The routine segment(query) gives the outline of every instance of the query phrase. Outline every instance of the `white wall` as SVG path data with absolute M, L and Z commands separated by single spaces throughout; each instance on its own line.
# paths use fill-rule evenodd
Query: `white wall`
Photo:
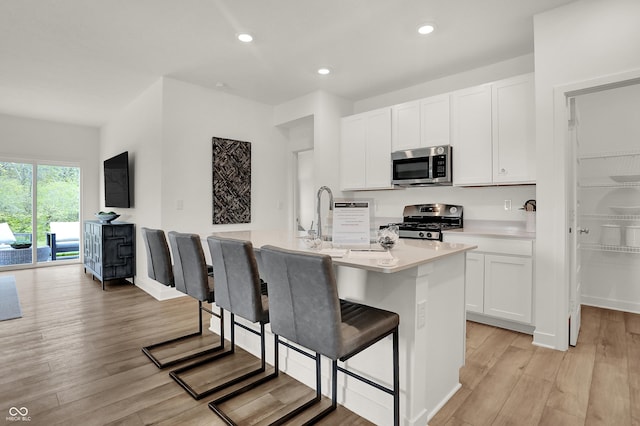
M 161 187 L 163 172 L 161 165 L 162 157 L 162 110 L 163 82 L 161 78 L 135 99 L 115 117 L 101 129 L 100 170 L 104 160 L 125 151 L 129 152 L 132 208 L 109 208 L 122 216 L 117 220 L 135 223 L 136 257 L 136 284 L 158 299 L 176 297 L 178 292 L 148 279 L 147 274 L 146 252 L 140 232 L 140 227 L 162 228 Z M 105 209 L 104 204 L 103 169 L 100 173 L 101 210 Z
M 122 111 L 101 129 L 100 169 L 100 178 L 103 183 L 102 161 L 113 156 L 125 151 L 129 152 L 132 206 L 128 209 L 122 208 L 109 208 L 122 216 L 117 220 L 137 223 L 143 218 L 145 222 L 144 226 L 155 228 L 160 226 L 162 222 L 161 199 L 161 187 L 159 183 L 162 177 L 161 163 L 162 159 L 162 110 L 163 82 L 161 78 L 135 99 Z M 104 186 L 100 185 L 100 200 L 103 211 L 104 209 Z M 137 255 L 144 257 L 144 247 L 138 243 Z M 137 271 L 146 271 L 146 267 Z
M 519 210 L 527 200 L 536 198 L 536 185 L 521 185 L 519 186 L 485 187 L 455 187 L 449 186 L 421 187 L 382 191 L 356 191 L 352 193 L 355 198 L 375 198 L 376 204 L 376 217 L 383 218 L 396 218 L 393 220 L 401 220 L 404 205 L 428 203 L 442 203 L 463 205 L 464 209 L 464 220 L 519 221 L 524 228 L 525 215 L 523 210 Z M 512 200 L 512 211 L 504 211 L 504 200 Z
M 534 343 L 561 349 L 567 348 L 567 325 L 569 266 L 566 239 L 567 229 L 566 186 L 567 182 L 564 133 L 554 131 L 567 126 L 562 111 L 554 111 L 554 88 L 633 70 L 640 70 L 640 26 L 637 21 L 640 14 L 640 3 L 636 0 L 582 0 L 536 16 L 534 20 L 537 135 L 537 230 L 535 275 L 536 279 L 536 330 L 534 336 Z
M 171 79 L 165 79 L 163 125 L 162 198 L 163 228 L 198 233 L 204 237 L 214 231 L 245 229 L 284 228 L 286 224 L 286 212 L 287 140 L 272 123 L 273 107 L 217 91 Z M 252 154 L 251 180 L 252 189 L 251 224 L 212 225 L 212 136 L 251 142 Z M 178 200 L 182 200 L 184 207 L 181 211 L 177 209 Z
M 0 157 L 4 160 L 37 160 L 45 162 L 55 162 L 63 164 L 78 164 L 81 169 L 81 219 L 94 219 L 94 213 L 99 211 L 99 168 L 97 164 L 99 155 L 99 128 L 92 127 L 58 123 L 47 121 L 0 114 Z
M 445 93 L 514 76 L 532 72 L 534 68 L 534 60 L 533 55 L 529 54 L 482 67 L 424 82 L 417 85 L 356 101 L 354 105 L 354 112 L 358 113 L 405 102 Z
M 284 228 L 286 223 L 285 207 L 286 193 L 286 140 L 278 129 L 273 126 L 273 108 L 262 104 L 213 90 L 167 78 L 162 78 L 145 91 L 102 129 L 100 161 L 125 150 L 129 151 L 135 185 L 133 206 L 129 209 L 115 209 L 123 216 L 119 219 L 136 223 L 136 284 L 157 298 L 162 299 L 177 296 L 176 292 L 147 278 L 147 257 L 140 233 L 140 226 L 196 233 L 204 237 L 214 231 L 261 228 Z M 250 224 L 213 226 L 212 221 L 212 140 L 214 136 L 252 142 L 252 220 Z M 182 202 L 182 209 L 178 209 L 178 201 Z
M 353 112 L 352 103 L 346 100 L 322 91 L 318 91 L 279 105 L 274 110 L 274 124 L 284 129 L 313 125 L 314 170 L 314 191 L 324 185 L 330 187 L 335 197 L 341 197 L 339 175 L 340 118 Z M 289 144 L 288 162 L 286 167 L 290 172 L 293 168 L 293 153 L 305 146 L 298 138 L 302 132 L 292 132 Z M 292 212 L 294 196 L 293 177 L 289 172 L 287 190 L 289 195 L 287 204 Z M 322 216 L 326 217 L 328 210 L 328 202 L 325 201 Z M 289 132 L 285 130 L 287 137 Z M 307 142 L 309 138 L 304 138 Z

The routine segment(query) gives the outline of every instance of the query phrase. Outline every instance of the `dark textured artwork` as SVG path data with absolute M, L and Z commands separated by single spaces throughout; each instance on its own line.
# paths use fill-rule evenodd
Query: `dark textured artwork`
M 251 219 L 251 143 L 214 137 L 212 142 L 213 150 L 212 166 L 213 184 L 213 224 L 225 224 L 250 223 Z

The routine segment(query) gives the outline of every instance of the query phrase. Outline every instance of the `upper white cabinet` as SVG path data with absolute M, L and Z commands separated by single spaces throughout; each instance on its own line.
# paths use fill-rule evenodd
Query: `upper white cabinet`
M 406 150 L 417 148 L 449 144 L 450 122 L 449 117 L 450 113 L 449 94 L 445 94 L 392 106 L 392 151 Z
M 454 185 L 483 185 L 535 183 L 535 125 L 534 102 L 534 84 L 533 73 L 459 91 L 452 93 L 452 132 Z
M 489 84 L 454 92 L 452 96 L 452 134 L 453 182 L 457 185 L 468 185 L 492 184 L 492 139 L 491 88 Z
M 442 145 L 446 145 L 450 144 L 450 94 L 445 94 L 422 99 L 420 103 L 421 129 L 421 146 L 425 147 Z
M 341 190 L 387 189 L 392 188 L 391 181 L 391 108 L 388 107 L 342 118 L 341 126 L 340 163 L 341 178 Z
M 536 155 L 535 136 L 535 115 L 534 82 L 533 75 L 529 74 L 497 82 L 492 85 L 493 162 L 493 182 L 498 183 L 535 183 L 535 159 Z
M 391 106 L 392 116 L 392 151 L 406 150 L 420 147 L 421 136 L 420 121 L 420 101 L 414 101 L 397 105 Z

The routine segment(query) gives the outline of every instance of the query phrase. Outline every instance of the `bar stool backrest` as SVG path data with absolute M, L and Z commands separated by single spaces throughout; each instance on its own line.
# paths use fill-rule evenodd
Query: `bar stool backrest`
M 209 236 L 207 240 L 212 259 L 216 283 L 216 305 L 252 322 L 260 322 L 265 323 L 269 321 L 268 314 L 261 292 L 261 285 L 257 262 L 251 242 L 215 236 Z
M 263 246 L 260 251 L 264 268 L 264 277 L 268 284 L 271 328 L 273 332 L 309 349 L 334 359 L 342 353 L 341 322 L 341 312 L 336 281 L 331 258 L 325 255 L 292 251 L 272 246 Z
M 198 300 L 211 302 L 212 300 L 206 261 L 199 235 L 195 234 L 182 233 L 171 231 L 168 235 L 174 259 L 175 288 Z
M 147 267 L 149 279 L 150 278 L 167 286 L 174 286 L 174 277 L 170 253 L 165 234 L 163 230 L 142 227 L 141 230 L 147 254 Z

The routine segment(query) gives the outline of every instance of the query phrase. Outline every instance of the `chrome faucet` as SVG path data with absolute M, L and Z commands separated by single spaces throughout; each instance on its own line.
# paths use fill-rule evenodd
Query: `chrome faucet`
M 326 186 L 319 187 L 317 194 L 317 238 L 323 240 L 322 232 L 321 209 L 321 196 L 323 191 L 326 191 L 329 195 L 329 210 L 333 210 L 333 196 L 332 192 L 330 188 Z

